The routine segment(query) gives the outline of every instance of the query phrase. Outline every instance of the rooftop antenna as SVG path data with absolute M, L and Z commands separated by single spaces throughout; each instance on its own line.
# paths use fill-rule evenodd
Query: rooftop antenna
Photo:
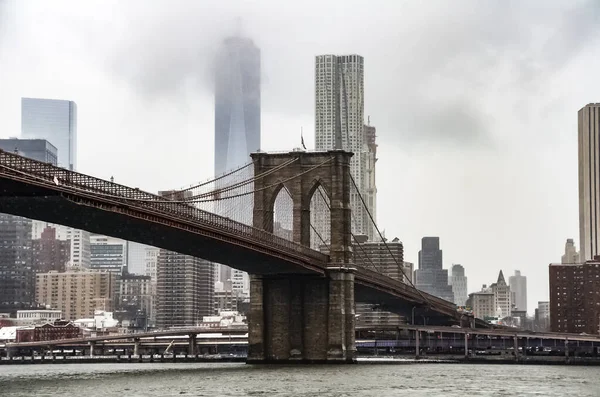
M 368 117 L 368 121 L 367 125 L 370 126 L 370 114 Z

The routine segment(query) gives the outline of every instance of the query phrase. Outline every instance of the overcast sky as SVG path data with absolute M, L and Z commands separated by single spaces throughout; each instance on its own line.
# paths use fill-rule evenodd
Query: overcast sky
M 455 1 L 278 1 L 177 1 L 58 1 L 0 0 L 0 138 L 20 135 L 20 98 L 24 96 L 74 100 L 78 105 L 78 170 L 151 191 L 176 188 L 210 177 L 213 171 L 214 113 L 211 63 L 222 38 L 236 30 L 236 20 L 241 17 L 243 30 L 262 50 L 262 150 L 281 150 L 298 146 L 301 126 L 308 146 L 314 146 L 314 55 L 356 53 L 365 57 L 365 112 L 377 128 L 379 149 L 377 166 L 378 222 L 389 238 L 398 237 L 405 243 L 405 259 L 416 263 L 421 236 L 440 236 L 446 268 L 456 262 L 465 265 L 471 292 L 495 281 L 500 268 L 507 276 L 519 268 L 528 278 L 530 313 L 539 300 L 548 300 L 548 263 L 559 261 L 567 237 L 578 239 L 577 168 L 577 110 L 588 103 L 600 101 L 600 1 Z

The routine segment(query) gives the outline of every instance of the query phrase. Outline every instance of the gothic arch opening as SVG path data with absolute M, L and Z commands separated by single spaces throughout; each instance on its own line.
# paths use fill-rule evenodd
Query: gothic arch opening
M 308 194 L 310 213 L 310 248 L 320 251 L 328 253 L 331 242 L 331 220 L 330 201 L 329 194 L 320 181 L 316 180 Z
M 292 196 L 288 189 L 282 183 L 274 193 L 272 205 L 273 215 L 273 234 L 290 241 L 293 241 L 293 207 L 294 205 Z

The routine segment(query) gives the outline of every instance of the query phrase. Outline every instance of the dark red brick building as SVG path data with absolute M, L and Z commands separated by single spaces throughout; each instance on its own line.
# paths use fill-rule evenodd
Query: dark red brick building
M 56 229 L 51 227 L 46 227 L 41 234 L 41 239 L 32 240 L 33 268 L 36 273 L 46 273 L 53 271 L 64 272 L 66 263 L 67 263 L 70 257 L 70 245 L 69 241 L 56 240 Z
M 550 264 L 549 269 L 550 297 L 550 327 L 552 332 L 599 334 L 600 304 L 600 256 L 596 256 L 593 260 L 580 264 Z
M 53 324 L 49 323 L 39 326 L 29 328 L 17 329 L 16 334 L 16 342 L 31 342 L 44 341 L 68 339 L 76 338 L 81 336 L 81 329 L 72 323 L 62 320 L 56 320 Z

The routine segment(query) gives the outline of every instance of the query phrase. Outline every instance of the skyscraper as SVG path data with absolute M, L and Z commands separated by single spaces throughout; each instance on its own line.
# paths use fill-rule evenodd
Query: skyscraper
M 495 315 L 499 320 L 506 317 L 510 316 L 512 312 L 512 308 L 513 304 L 512 299 L 512 293 L 509 285 L 506 282 L 502 270 L 500 270 L 498 277 L 497 282 L 491 285 L 491 289 L 494 295 L 494 303 L 496 312 Z
M 565 254 L 562 256 L 561 261 L 562 264 L 573 264 L 580 263 L 580 254 L 577 250 L 573 239 L 567 239 L 565 246 Z
M 75 102 L 66 100 L 31 98 L 21 98 L 21 137 L 29 139 L 45 139 L 57 149 L 57 162 L 53 164 L 76 172 L 77 166 L 77 106 Z M 71 251 L 69 267 L 75 269 L 87 268 L 89 264 L 89 240 L 90 236 L 88 232 L 34 220 L 33 230 L 42 230 L 49 225 L 61 231 L 57 234 L 62 237 L 64 230 L 70 243 Z
M 516 270 L 513 276 L 509 276 L 509 284 L 511 292 L 514 296 L 513 297 L 513 303 L 517 311 L 527 311 L 527 280 L 526 276 L 522 276 L 520 271 Z
M 449 283 L 452 287 L 454 298 L 454 303 L 458 306 L 465 306 L 468 298 L 467 278 L 465 275 L 465 271 L 463 266 L 459 264 L 453 264 L 451 270 L 451 275 L 449 279 Z
M 32 252 L 32 220 L 14 215 L 0 214 L 0 310 L 14 311 L 34 306 L 35 300 L 35 278 L 34 259 Z M 0 148 L 7 151 L 16 152 L 26 157 L 56 165 L 57 157 L 57 148 L 44 139 L 1 139 Z
M 95 271 L 110 272 L 114 273 L 118 275 L 122 274 L 127 263 L 127 242 L 121 239 L 95 234 L 90 236 L 90 269 Z
M 215 175 L 221 175 L 227 171 L 232 170 L 250 161 L 250 153 L 260 150 L 261 108 L 261 99 L 260 78 L 261 70 L 260 49 L 254 45 L 253 41 L 247 38 L 236 36 L 225 39 L 216 60 L 215 95 Z M 218 265 L 218 278 L 220 282 L 232 279 L 232 269 L 223 265 Z M 245 218 L 237 220 L 247 224 L 252 224 L 252 215 L 250 210 Z M 252 198 L 248 196 L 248 208 L 252 208 Z
M 598 169 L 600 162 L 600 103 L 587 105 L 578 111 L 578 158 L 579 202 L 580 251 L 580 258 L 581 262 L 588 260 L 599 254 L 599 242 L 598 233 L 600 229 L 600 173 Z
M 58 149 L 58 166 L 72 170 L 76 170 L 77 162 L 76 152 L 77 134 L 77 107 L 74 101 L 62 100 L 30 98 L 21 98 L 21 133 L 23 138 L 32 139 L 46 139 Z
M 214 277 L 214 264 L 202 259 L 161 249 L 158 256 L 157 267 L 156 324 L 158 328 L 165 328 L 179 326 L 194 326 L 201 322 L 203 316 L 213 315 Z
M 12 138 L 10 139 L 0 139 L 0 149 L 10 152 L 16 153 L 22 156 L 32 159 L 52 164 L 53 165 L 57 165 L 57 148 L 45 139 L 22 139 Z
M 355 153 L 350 162 L 350 172 L 364 199 L 366 195 L 367 149 L 365 142 L 365 135 L 369 135 L 374 145 L 374 130 L 366 130 L 364 124 L 364 57 L 355 54 L 339 56 L 329 54 L 317 56 L 315 64 L 315 146 L 316 150 L 324 150 L 341 149 Z M 352 232 L 357 235 L 362 234 L 373 238 L 373 233 L 371 223 L 359 197 L 358 193 L 351 189 L 350 202 L 352 213 Z M 324 236 L 329 237 L 330 231 L 326 223 L 326 218 L 321 214 L 328 209 L 317 201 L 311 205 L 311 222 Z M 313 245 L 317 246 L 321 243 L 314 240 Z
M 0 310 L 13 312 L 19 309 L 26 309 L 34 306 L 35 290 L 35 276 L 33 268 L 31 230 L 31 219 L 5 214 L 0 214 Z
M 250 160 L 249 154 L 260 149 L 261 105 L 260 75 L 261 71 L 260 51 L 250 39 L 241 37 L 229 37 L 224 42 L 216 61 L 215 96 L 215 174 L 219 175 L 246 163 Z
M 422 248 L 419 252 L 419 259 L 418 268 L 415 272 L 415 285 L 418 289 L 446 300 L 450 302 L 454 302 L 454 296 L 452 291 L 452 287 L 448 283 L 448 271 L 442 267 L 442 251 L 439 247 L 439 237 L 422 237 Z
M 365 189 L 365 195 L 364 197 L 369 211 L 374 220 L 376 217 L 376 201 L 377 197 L 376 178 L 377 147 L 376 138 L 376 129 L 374 126 L 366 125 L 364 127 L 364 137 L 366 149 L 365 162 L 365 181 L 364 185 Z M 373 241 L 375 237 L 375 227 L 366 227 L 366 232 L 370 240 Z M 365 219 L 365 224 L 371 226 L 370 219 Z M 368 218 L 368 214 L 364 215 Z
M 160 249 L 156 261 L 156 327 L 163 328 L 178 326 L 193 326 L 202 320 L 202 316 L 213 315 L 213 302 L 215 283 L 215 264 L 206 260 L 166 250 Z M 192 192 L 162 191 L 158 195 L 170 197 L 175 200 L 182 200 L 190 196 Z

